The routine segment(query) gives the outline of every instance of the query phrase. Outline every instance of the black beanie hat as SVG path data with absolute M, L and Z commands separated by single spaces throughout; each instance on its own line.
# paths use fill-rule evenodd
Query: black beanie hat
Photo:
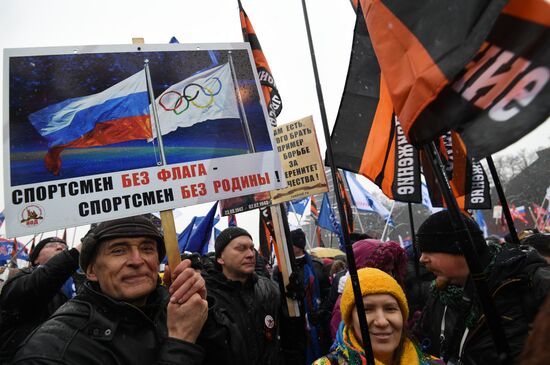
M 422 252 L 435 252 L 446 253 L 456 255 L 464 255 L 459 247 L 459 237 L 455 232 L 447 209 L 433 214 L 426 219 L 418 229 L 417 238 L 417 242 L 419 247 Z M 462 217 L 472 238 L 477 255 L 484 256 L 487 252 L 487 245 L 484 239 L 483 234 L 477 223 L 463 214 Z
M 299 229 L 292 230 L 290 233 L 291 239 L 292 244 L 295 246 L 304 250 L 306 245 L 306 239 L 305 234 L 303 230 L 299 228 Z
M 546 233 L 535 233 L 523 239 L 521 242 L 524 245 L 532 246 L 538 252 L 543 256 L 550 256 L 550 234 Z
M 160 263 L 163 259 L 166 253 L 165 249 L 163 236 L 151 220 L 145 216 L 140 215 L 107 221 L 100 223 L 91 229 L 82 240 L 82 245 L 80 255 L 80 267 L 85 273 L 87 268 L 95 256 L 100 243 L 108 239 L 127 237 L 151 237 L 157 241 L 157 249 Z
M 246 235 L 252 239 L 251 235 L 247 231 L 242 228 L 238 227 L 228 227 L 221 232 L 216 238 L 215 243 L 215 257 L 218 258 L 221 254 L 225 248 L 230 242 L 232 240 L 240 236 Z
M 64 244 L 67 245 L 66 241 L 60 238 L 56 237 L 51 237 L 40 240 L 33 249 L 29 256 L 29 260 L 32 265 L 35 265 L 34 262 L 38 257 L 40 252 L 45 246 L 47 244 L 53 242 L 59 242 Z

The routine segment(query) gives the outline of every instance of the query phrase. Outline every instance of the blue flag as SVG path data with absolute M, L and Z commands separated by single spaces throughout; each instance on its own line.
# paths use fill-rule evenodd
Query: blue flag
M 345 172 L 345 176 L 351 195 L 352 200 L 357 209 L 361 211 L 375 212 L 385 219 L 390 226 L 395 226 L 388 209 L 375 199 L 359 179 L 358 181 L 356 174 L 346 171 Z
M 306 208 L 308 203 L 309 203 L 310 197 L 308 196 L 304 198 L 286 202 L 286 205 L 287 213 L 295 212 L 297 214 L 301 216 L 304 214 Z
M 336 217 L 334 212 L 330 205 L 328 194 L 324 193 L 318 220 L 318 225 L 323 228 L 328 230 L 338 235 L 340 245 L 340 249 L 345 250 L 345 241 L 343 235 L 342 229 L 340 223 Z
M 216 202 L 205 217 L 195 219 L 194 225 L 187 244 L 183 250 L 202 254 L 206 254 L 208 251 L 208 244 L 210 240 L 212 233 L 212 229 L 219 219 L 219 217 L 216 217 L 218 202 Z

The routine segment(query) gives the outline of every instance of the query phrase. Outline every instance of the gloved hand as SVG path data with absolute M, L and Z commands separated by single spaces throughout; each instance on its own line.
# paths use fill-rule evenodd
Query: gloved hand
M 305 290 L 302 283 L 299 279 L 297 272 L 292 272 L 289 277 L 289 282 L 285 288 L 286 292 L 286 296 L 291 299 L 300 301 L 304 299 L 305 295 Z

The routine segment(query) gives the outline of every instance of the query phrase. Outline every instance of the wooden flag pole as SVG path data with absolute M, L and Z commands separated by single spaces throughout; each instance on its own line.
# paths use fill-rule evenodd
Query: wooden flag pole
M 306 3 L 302 0 L 302 5 L 311 58 L 320 110 L 327 150 L 326 156 L 331 170 L 333 187 L 337 202 L 340 219 L 345 245 L 348 268 L 352 285 L 355 302 L 358 313 L 365 313 L 362 295 L 356 268 L 354 255 L 347 221 L 343 204 L 343 200 L 339 188 L 337 184 L 336 169 L 334 162 L 330 135 L 322 91 L 317 66 L 309 22 Z M 361 334 L 363 340 L 362 343 L 367 365 L 375 365 L 375 361 L 370 338 L 366 316 L 358 315 Z M 358 3 L 358 11 L 361 11 L 360 6 Z
M 277 254 L 279 271 L 280 271 L 283 279 L 284 288 L 289 284 L 289 277 L 292 272 L 292 268 L 289 249 L 286 237 L 283 218 L 280 205 L 278 204 L 270 207 L 273 224 L 273 228 L 275 233 L 275 237 Z M 298 301 L 286 297 L 286 300 L 289 317 L 297 317 L 300 315 Z
M 471 235 L 463 219 L 456 199 L 452 192 L 449 180 L 445 172 L 444 166 L 435 143 L 431 142 L 423 147 L 429 157 L 428 160 L 435 174 L 449 212 L 452 225 L 458 238 L 458 245 L 463 253 L 470 272 L 470 276 L 472 280 L 490 331 L 501 365 L 507 365 L 511 363 L 510 350 L 499 316 L 489 292 L 484 268 L 478 258 Z
M 170 268 L 174 269 L 181 261 L 181 259 L 175 226 L 174 216 L 172 210 L 160 211 L 161 222 L 168 261 Z M 132 38 L 132 44 L 144 44 L 144 38 Z M 153 92 L 150 83 L 150 78 L 148 84 L 149 93 L 152 105 L 154 105 L 155 100 L 151 96 Z M 161 151 L 162 163 L 165 164 L 165 161 L 163 151 Z M 160 141 L 160 128 L 157 132 L 157 135 Z M 153 118 L 157 121 L 155 112 Z M 164 148 L 159 144 L 160 148 Z

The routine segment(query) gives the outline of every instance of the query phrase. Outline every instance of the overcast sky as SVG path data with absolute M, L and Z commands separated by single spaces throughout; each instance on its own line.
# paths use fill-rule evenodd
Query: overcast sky
M 0 49 L 12 48 L 115 44 L 130 44 L 133 37 L 143 37 L 148 44 L 166 44 L 173 35 L 182 43 L 242 42 L 237 0 L 165 0 L 161 1 L 127 0 L 97 0 L 93 1 L 71 0 L 0 0 Z M 301 0 L 241 0 L 254 27 L 270 66 L 283 102 L 283 110 L 278 119 L 279 123 L 285 123 L 313 114 L 322 155 L 324 155 L 325 144 L 315 87 L 301 4 Z M 348 0 L 309 0 L 307 3 L 329 124 L 331 127 L 335 119 L 347 71 L 355 16 Z M 513 147 L 508 148 L 506 152 L 524 148 L 531 149 L 550 144 L 550 124 L 548 121 Z M 185 209 L 176 221 L 178 230 L 182 229 L 193 216 L 206 214 L 212 204 L 208 203 Z M 257 237 L 257 212 L 238 215 L 238 223 Z M 218 228 L 226 227 L 226 218 L 222 218 Z M 4 205 L 3 188 L 0 200 L 0 210 Z M 77 239 L 86 231 L 83 227 L 77 234 Z M 5 77 L 2 72 L 2 86 Z M 70 229 L 69 238 L 73 235 Z

